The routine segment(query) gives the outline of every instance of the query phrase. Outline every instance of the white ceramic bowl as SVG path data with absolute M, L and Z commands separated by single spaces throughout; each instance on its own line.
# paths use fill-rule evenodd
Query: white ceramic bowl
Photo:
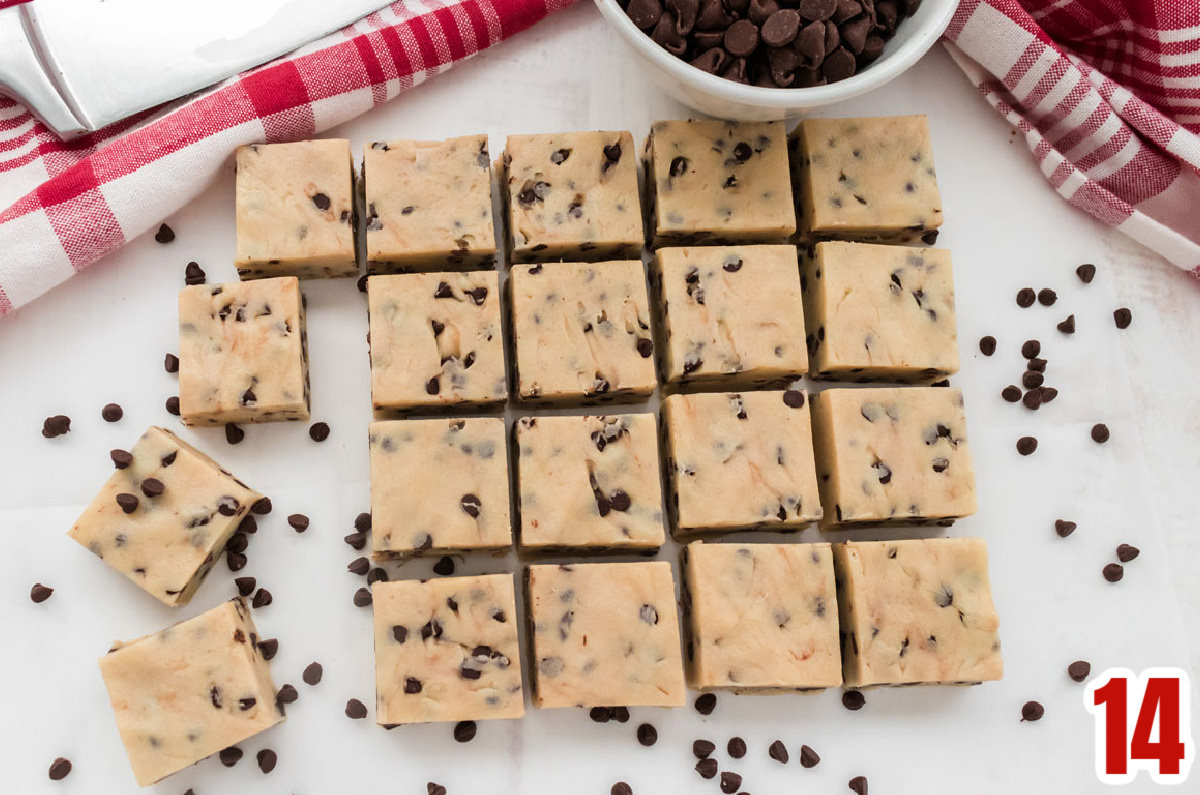
M 594 0 L 600 12 L 635 54 L 650 78 L 670 96 L 702 113 L 719 118 L 742 120 L 772 120 L 799 116 L 809 109 L 849 99 L 882 86 L 909 68 L 927 52 L 945 30 L 958 4 L 958 0 L 923 0 L 915 15 L 902 21 L 894 38 L 888 41 L 881 56 L 861 72 L 834 84 L 807 88 L 771 88 L 743 85 L 705 72 L 670 54 L 636 26 L 615 0 Z

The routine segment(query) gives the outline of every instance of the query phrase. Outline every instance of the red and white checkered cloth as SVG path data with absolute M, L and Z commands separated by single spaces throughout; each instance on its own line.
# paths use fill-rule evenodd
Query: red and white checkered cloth
M 1200 278 L 1200 6 L 1199 0 L 963 0 L 945 35 L 948 51 L 989 103 L 1020 132 L 1051 186 L 1073 205 L 1146 245 L 1174 264 Z
M 14 101 L 0 96 L 0 209 L 0 264 L 0 316 L 20 307 L 150 228 L 188 203 L 207 186 L 238 145 L 304 139 L 361 114 L 468 57 L 528 27 L 575 0 L 401 0 L 283 58 L 240 75 L 176 106 L 148 111 L 76 140 L 64 143 Z

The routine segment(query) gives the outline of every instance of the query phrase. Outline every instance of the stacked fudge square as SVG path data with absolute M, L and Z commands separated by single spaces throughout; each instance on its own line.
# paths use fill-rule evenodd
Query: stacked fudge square
M 389 140 L 368 144 L 357 176 L 347 140 L 244 147 L 237 155 L 237 283 L 187 286 L 180 294 L 180 416 L 186 426 L 308 419 L 309 390 L 302 279 L 353 276 L 365 254 L 373 422 L 368 431 L 372 555 L 378 562 L 447 555 L 502 555 L 515 546 L 524 562 L 522 611 L 512 573 L 372 583 L 378 724 L 520 718 L 525 708 L 520 636 L 524 630 L 532 703 L 539 707 L 682 706 L 687 689 L 771 692 L 885 685 L 973 683 L 1000 677 L 1001 666 L 984 543 L 976 539 L 854 540 L 876 528 L 950 524 L 976 509 L 962 393 L 944 381 L 958 366 L 950 253 L 931 247 L 943 219 L 925 118 L 805 119 L 790 137 L 779 122 L 672 121 L 655 123 L 640 153 L 628 131 L 511 135 L 494 163 L 484 134 L 439 141 Z M 115 649 L 101 663 L 138 782 L 149 783 L 283 719 L 246 604 L 236 600 L 154 636 Z M 112 451 L 117 470 L 70 534 L 134 583 L 169 605 L 186 604 L 261 495 L 166 429 L 151 428 L 130 452 Z M 747 530 L 791 534 L 813 526 L 850 533 L 840 543 L 741 540 Z M 204 662 L 204 676 L 187 665 L 166 681 L 152 672 L 163 658 Z M 670 538 L 681 545 L 679 588 L 670 562 L 624 558 L 657 556 Z M 184 694 L 187 714 L 147 716 L 150 703 Z M 181 719 L 206 729 L 177 737 Z M 493 218 L 493 179 L 499 183 L 500 218 Z

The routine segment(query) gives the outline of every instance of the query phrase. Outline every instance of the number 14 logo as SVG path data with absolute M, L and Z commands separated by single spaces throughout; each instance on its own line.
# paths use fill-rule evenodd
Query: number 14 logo
M 1104 784 L 1122 784 L 1131 782 L 1140 770 L 1146 770 L 1156 784 L 1182 784 L 1187 778 L 1196 753 L 1191 733 L 1190 683 L 1186 672 L 1175 668 L 1151 668 L 1138 675 L 1127 669 L 1111 667 L 1089 682 L 1084 692 L 1084 706 L 1095 718 L 1096 774 Z

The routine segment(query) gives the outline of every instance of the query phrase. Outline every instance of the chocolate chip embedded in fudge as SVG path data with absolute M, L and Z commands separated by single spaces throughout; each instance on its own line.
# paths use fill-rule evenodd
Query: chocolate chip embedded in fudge
M 646 143 L 647 184 L 654 190 L 650 225 L 654 245 L 748 242 L 785 243 L 797 229 L 788 172 L 786 132 L 783 122 L 665 121 L 654 124 Z
M 760 528 L 795 531 L 822 517 L 814 464 L 811 422 L 805 392 L 798 390 L 728 393 L 674 394 L 663 401 L 664 448 L 669 451 L 668 474 L 673 530 L 676 537 Z
M 279 144 L 258 144 L 241 147 L 237 153 L 236 211 L 237 241 L 236 266 L 242 279 L 288 275 L 304 278 L 326 278 L 357 275 L 355 235 L 354 172 L 349 141 L 341 139 L 321 139 Z
M 929 381 L 955 373 L 959 365 L 951 258 L 948 250 L 840 242 L 819 242 L 803 262 L 804 298 L 812 378 L 855 381 Z M 981 350 L 994 350 L 994 338 L 990 348 L 981 340 Z
M 533 565 L 526 569 L 526 602 L 530 620 L 531 669 L 533 673 L 533 703 L 540 708 L 605 706 L 609 705 L 681 707 L 686 701 L 674 583 L 670 564 L 664 561 L 647 562 L 570 565 Z
M 508 395 L 500 311 L 499 279 L 495 272 L 469 272 L 372 276 L 368 285 L 372 398 L 375 411 L 397 413 L 486 406 L 504 403 Z
M 636 260 L 595 263 L 561 263 L 549 265 L 520 265 L 512 267 L 507 285 L 512 313 L 514 364 L 518 398 L 528 402 L 592 404 L 621 397 L 650 395 L 656 386 L 648 292 L 642 264 Z
M 378 559 L 438 555 L 453 551 L 505 549 L 512 544 L 505 428 L 502 418 L 400 420 L 373 423 L 370 428 L 372 542 L 373 556 Z
M 829 543 L 784 544 L 740 544 L 692 542 L 682 550 L 687 671 L 689 685 L 696 689 L 722 688 L 750 692 L 817 689 L 838 686 L 842 681 L 833 562 Z
M 838 238 L 864 241 L 905 242 L 920 239 L 932 244 L 943 219 L 926 116 L 803 120 L 790 137 L 791 162 L 801 237 L 812 240 Z
M 638 257 L 644 242 L 635 148 L 629 131 L 612 132 L 580 132 L 509 136 L 503 157 L 502 188 L 507 217 L 506 240 L 510 263 L 549 261 L 568 259 L 589 261 Z
M 373 585 L 377 721 L 382 726 L 420 722 L 520 718 L 525 714 L 513 579 L 509 573 L 478 576 L 384 582 Z
M 703 383 L 742 386 L 782 385 L 799 377 L 809 367 L 804 338 L 804 313 L 795 246 L 747 245 L 743 246 L 659 248 L 653 269 L 665 345 L 662 354 L 664 379 L 671 384 Z
M 97 555 L 108 565 L 169 606 L 186 605 L 253 504 L 263 496 L 222 469 L 217 463 L 164 428 L 151 427 L 142 435 L 94 499 L 69 532 L 70 537 Z
M 365 150 L 363 170 L 365 193 L 367 272 L 372 273 L 403 272 L 415 270 L 439 270 L 495 266 L 496 244 L 492 216 L 491 166 L 486 135 L 469 135 L 441 141 L 402 140 L 371 143 Z
M 304 302 L 295 276 L 220 285 L 186 286 L 179 294 L 179 412 L 185 425 L 222 425 L 230 423 L 309 419 L 309 379 Z
M 665 539 L 655 418 L 651 413 L 606 416 L 557 416 L 523 417 L 516 422 L 514 431 L 521 550 L 529 552 L 575 551 L 580 553 L 612 551 L 654 551 Z
M 823 529 L 871 524 L 951 524 L 954 519 L 974 513 L 977 507 L 974 472 L 968 441 L 961 389 L 901 386 L 897 388 L 828 389 L 813 396 L 813 425 L 821 499 L 824 510 Z
M 991 597 L 987 567 L 987 549 L 984 540 L 963 537 L 875 542 L 850 542 L 833 546 L 838 586 L 838 605 L 842 637 L 843 669 L 846 686 L 925 684 L 968 684 L 1000 679 L 1003 668 L 997 631 L 999 623 Z
M 139 786 L 147 786 L 283 721 L 268 663 L 256 645 L 257 633 L 244 599 L 236 598 L 189 620 L 127 644 L 119 644 L 99 661 L 120 734 Z

